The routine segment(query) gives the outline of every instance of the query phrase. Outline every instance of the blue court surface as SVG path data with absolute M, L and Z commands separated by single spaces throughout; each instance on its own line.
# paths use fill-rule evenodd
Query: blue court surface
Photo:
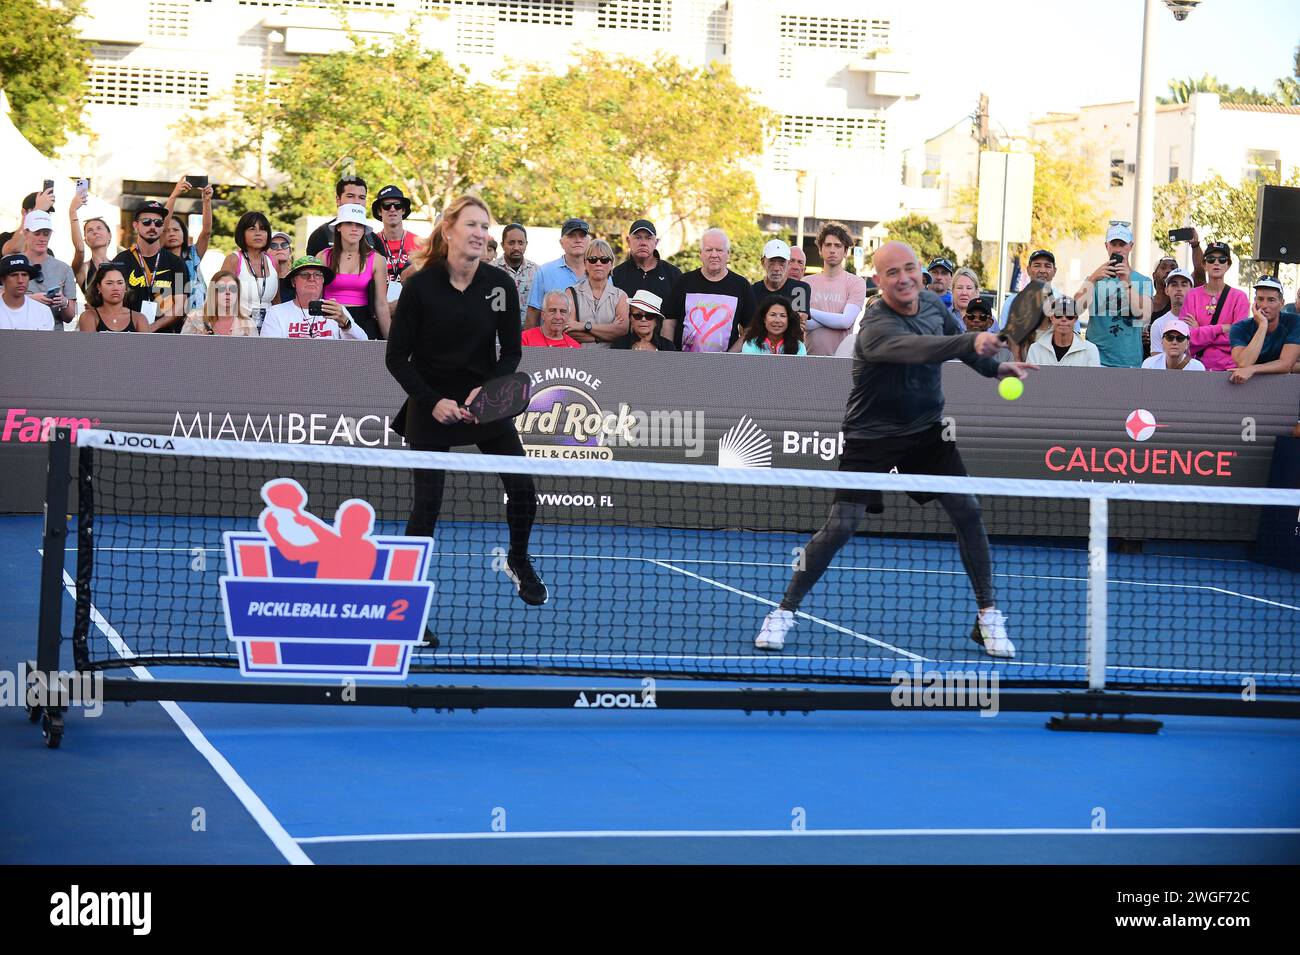
M 73 708 L 62 748 L 48 751 L 20 707 L 0 709 L 0 757 L 7 770 L 0 797 L 0 863 L 958 863 L 1300 863 L 1300 724 L 1280 720 L 1174 717 L 1154 736 L 1048 732 L 1042 714 L 908 711 L 772 715 L 722 711 L 572 709 L 433 712 L 401 709 L 144 702 L 107 705 L 98 718 Z M 653 636 L 654 619 L 590 600 L 582 589 L 613 563 L 636 563 L 639 585 L 697 599 L 703 619 L 735 621 L 735 657 L 711 666 L 786 674 L 814 666 L 845 674 L 886 673 L 916 660 L 1044 679 L 1081 672 L 1086 556 L 1063 549 L 1049 555 L 995 546 L 995 570 L 1054 564 L 1055 573 L 1021 573 L 1016 600 L 1040 608 L 1012 616 L 1022 651 L 1015 662 L 994 664 L 967 641 L 938 656 L 934 636 L 969 631 L 968 606 L 955 600 L 918 609 L 907 578 L 922 573 L 966 587 L 954 547 L 915 540 L 882 564 L 857 540 L 842 552 L 825 579 L 857 579 L 875 599 L 851 612 L 814 590 L 796 632 L 816 645 L 816 654 L 758 658 L 748 641 L 787 579 L 790 538 L 771 534 L 771 553 L 732 562 L 725 532 L 683 557 L 670 531 L 646 530 L 621 553 L 590 529 L 550 526 L 535 546 L 539 569 L 553 590 L 544 626 L 560 631 L 618 626 Z M 1195 554 L 1112 555 L 1112 612 L 1159 613 L 1175 632 L 1194 635 L 1233 619 L 1248 623 L 1220 636 L 1215 655 L 1150 634 L 1120 637 L 1110 657 L 1112 678 L 1170 679 L 1195 668 L 1198 680 L 1236 685 L 1251 658 L 1250 640 L 1271 641 L 1270 659 L 1294 660 L 1299 596 L 1243 560 L 1203 562 Z M 0 564 L 5 613 L 0 620 L 0 668 L 10 674 L 35 653 L 40 519 L 0 517 Z M 495 646 L 501 666 L 549 661 L 598 669 L 617 651 L 628 667 L 680 665 L 695 650 L 689 638 L 650 640 L 635 654 L 595 639 L 558 661 L 534 640 Z M 640 692 L 632 679 L 455 673 L 413 675 L 413 683 L 607 687 Z M 443 665 L 483 664 L 472 610 L 443 601 L 432 620 L 440 634 L 461 634 L 434 654 Z M 129 601 L 107 599 L 97 610 L 94 638 L 125 653 L 149 638 Z M 146 557 L 164 580 L 198 541 L 212 546 L 212 531 L 197 521 L 174 542 L 178 550 Z M 239 679 L 237 671 L 154 666 L 136 676 Z M 901 636 L 883 622 L 909 612 L 915 625 Z M 458 553 L 454 526 L 439 531 L 444 556 Z M 141 569 L 139 556 L 123 563 L 123 581 Z M 1294 686 L 1294 667 L 1269 678 Z

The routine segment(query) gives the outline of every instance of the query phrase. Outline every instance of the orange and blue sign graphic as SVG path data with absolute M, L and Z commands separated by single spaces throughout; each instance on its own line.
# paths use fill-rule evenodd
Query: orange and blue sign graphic
M 296 480 L 283 478 L 267 482 L 260 494 L 267 505 L 258 518 L 259 532 L 225 532 L 223 540 L 229 574 L 220 579 L 228 635 L 237 645 L 241 673 L 247 676 L 266 676 L 406 678 L 414 646 L 422 640 L 435 586 L 426 579 L 433 543 L 430 537 L 374 536 L 375 514 L 371 504 L 358 498 L 342 502 L 331 525 L 307 510 L 307 493 Z

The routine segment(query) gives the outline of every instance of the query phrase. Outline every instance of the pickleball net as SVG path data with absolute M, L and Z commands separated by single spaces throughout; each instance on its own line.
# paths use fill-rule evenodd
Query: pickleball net
M 374 506 L 376 535 L 402 535 L 412 503 L 413 470 L 443 470 L 446 486 L 428 576 L 436 589 L 428 621 L 439 645 L 416 650 L 412 672 L 619 675 L 793 683 L 887 684 L 909 668 L 998 671 L 1002 686 L 1220 691 L 1300 692 L 1300 573 L 1256 560 L 1255 533 L 1260 521 L 1297 521 L 1300 491 L 1008 480 L 440 454 L 355 447 L 259 444 L 82 430 L 76 438 L 76 540 L 68 548 L 78 603 L 70 639 L 79 669 L 145 666 L 230 667 L 238 664 L 223 612 L 219 578 L 229 573 L 222 534 L 257 531 L 266 481 L 293 477 L 308 495 L 304 510 L 331 524 L 341 503 L 358 498 Z M 804 601 L 782 652 L 756 650 L 754 639 L 840 489 L 882 490 L 884 513 L 869 515 Z M 908 494 L 975 493 L 990 537 L 995 590 L 1017 650 L 1014 660 L 991 659 L 971 637 L 977 607 L 948 518 L 938 503 L 916 504 Z M 544 606 L 525 605 L 505 571 L 508 533 L 500 472 L 531 475 L 539 498 L 530 551 L 550 594 Z

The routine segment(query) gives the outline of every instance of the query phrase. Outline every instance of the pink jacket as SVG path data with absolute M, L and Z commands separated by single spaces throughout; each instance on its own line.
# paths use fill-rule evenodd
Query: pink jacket
M 1234 370 L 1229 341 L 1229 329 L 1232 324 L 1250 315 L 1249 298 L 1239 289 L 1225 288 L 1226 297 L 1219 324 L 1210 324 L 1212 311 L 1208 304 L 1209 296 L 1203 285 L 1189 292 L 1180 317 L 1191 326 L 1190 342 L 1192 356 L 1202 361 L 1208 371 Z

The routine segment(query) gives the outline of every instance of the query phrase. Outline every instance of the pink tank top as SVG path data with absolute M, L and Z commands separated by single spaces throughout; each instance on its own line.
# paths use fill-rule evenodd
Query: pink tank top
M 358 274 L 336 274 L 334 280 L 323 289 L 324 298 L 333 299 L 345 306 L 367 306 L 369 301 L 368 294 L 373 279 L 374 261 L 377 252 L 369 251 L 363 271 Z M 332 248 L 327 248 L 321 252 L 321 259 L 332 266 Z

